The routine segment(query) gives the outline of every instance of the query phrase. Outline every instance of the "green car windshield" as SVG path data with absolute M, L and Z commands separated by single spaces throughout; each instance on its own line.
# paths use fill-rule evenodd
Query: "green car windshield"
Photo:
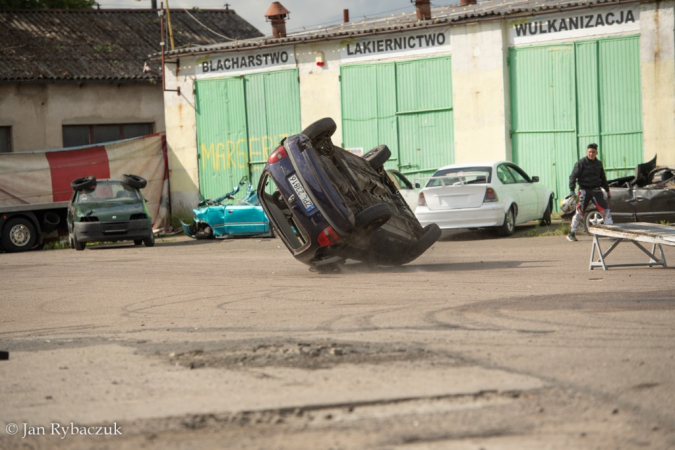
M 96 186 L 92 189 L 86 189 L 78 192 L 75 201 L 76 204 L 96 202 L 107 201 L 137 201 L 142 200 L 138 190 L 125 185 L 119 182 L 98 182 Z

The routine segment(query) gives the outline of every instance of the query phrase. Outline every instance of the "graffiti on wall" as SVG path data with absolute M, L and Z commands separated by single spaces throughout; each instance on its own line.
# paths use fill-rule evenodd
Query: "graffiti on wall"
M 265 163 L 271 153 L 282 139 L 289 136 L 289 133 L 282 133 L 278 135 L 272 136 L 265 135 L 260 137 L 253 137 L 246 139 L 229 140 L 225 142 L 214 142 L 206 143 L 202 142 L 200 148 L 200 154 L 202 169 L 209 169 L 215 171 L 225 171 L 236 168 L 239 169 L 244 169 L 248 168 L 249 161 L 252 163 Z

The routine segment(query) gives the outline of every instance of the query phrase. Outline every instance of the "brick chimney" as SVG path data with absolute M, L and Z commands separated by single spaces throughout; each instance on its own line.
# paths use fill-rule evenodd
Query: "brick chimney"
M 275 38 L 282 38 L 286 37 L 286 20 L 290 12 L 279 2 L 273 2 L 268 9 L 265 15 L 267 21 L 271 22 L 272 26 L 273 36 Z
M 430 0 L 411 0 L 412 3 L 415 3 L 417 18 L 418 21 L 427 20 L 431 20 L 431 11 Z

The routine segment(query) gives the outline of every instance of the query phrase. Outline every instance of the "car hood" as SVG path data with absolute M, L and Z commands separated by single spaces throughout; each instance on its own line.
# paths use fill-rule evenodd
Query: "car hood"
M 93 202 L 88 203 L 74 205 L 75 209 L 76 215 L 82 217 L 87 215 L 98 218 L 99 221 L 120 220 L 129 220 L 132 214 L 146 213 L 142 202 Z

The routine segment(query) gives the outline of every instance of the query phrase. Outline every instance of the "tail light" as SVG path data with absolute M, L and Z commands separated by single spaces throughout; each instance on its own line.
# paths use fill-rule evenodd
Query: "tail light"
M 483 202 L 485 203 L 490 202 L 495 202 L 499 201 L 498 197 L 496 193 L 493 188 L 488 187 L 486 190 Z
M 425 197 L 423 192 L 420 192 L 418 199 L 418 206 L 427 206 Z
M 320 246 L 326 246 L 331 245 L 335 243 L 339 240 L 339 236 L 331 226 L 326 227 L 317 237 L 317 241 Z
M 286 151 L 282 144 L 268 157 L 268 163 L 271 164 L 280 161 L 280 160 L 285 158 L 288 156 Z

